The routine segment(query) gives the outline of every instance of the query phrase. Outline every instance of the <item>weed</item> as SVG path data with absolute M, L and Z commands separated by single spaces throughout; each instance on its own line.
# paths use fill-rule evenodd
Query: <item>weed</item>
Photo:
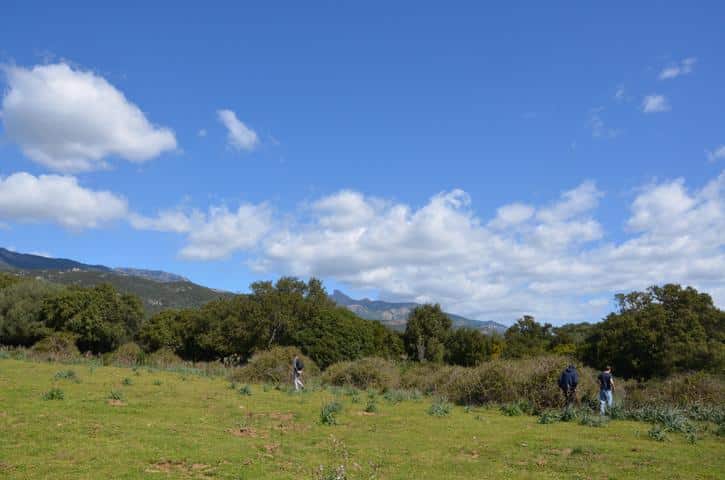
M 605 427 L 609 420 L 605 417 L 597 415 L 593 415 L 589 410 L 584 410 L 580 416 L 579 423 L 582 425 L 594 427 Z
M 249 396 L 252 395 L 252 391 L 250 386 L 248 385 L 244 385 L 239 388 L 238 393 L 241 395 Z
M 73 381 L 77 383 L 79 380 L 74 370 L 63 370 L 56 372 L 55 376 L 53 377 L 57 380 L 66 380 Z
M 162 385 L 162 382 L 159 380 L 157 379 L 153 381 L 153 385 L 158 386 Z
M 108 399 L 118 401 L 122 401 L 124 398 L 122 392 L 121 392 L 117 390 L 111 390 Z
M 567 407 L 563 412 L 560 417 L 560 421 L 566 422 L 575 421 L 578 417 L 578 415 L 576 409 L 572 407 Z
M 364 411 L 370 413 L 375 413 L 379 410 L 378 409 L 377 403 L 375 399 L 369 399 L 365 407 Z
M 43 400 L 63 400 L 64 398 L 64 393 L 61 389 L 57 388 L 52 388 L 52 389 L 46 392 L 42 395 Z
M 342 410 L 342 404 L 337 401 L 332 401 L 334 402 L 329 402 L 324 405 L 323 406 L 320 413 L 320 422 L 325 425 L 336 425 L 337 423 L 336 414 Z
M 667 440 L 666 430 L 660 426 L 656 424 L 648 431 L 648 436 L 652 439 L 658 441 L 663 441 Z
M 506 404 L 501 406 L 500 409 L 503 414 L 509 416 L 519 416 L 524 413 L 520 407 L 518 403 L 514 402 L 515 403 Z
M 539 418 L 538 423 L 543 424 L 550 424 L 558 422 L 561 418 L 561 413 L 554 411 L 547 411 L 542 413 Z
M 126 377 L 122 380 L 122 385 L 127 386 L 129 386 L 133 384 L 132 380 L 130 378 Z
M 428 415 L 439 417 L 443 417 L 449 415 L 452 409 L 452 405 L 444 398 L 442 397 L 435 400 L 430 406 L 428 410 Z

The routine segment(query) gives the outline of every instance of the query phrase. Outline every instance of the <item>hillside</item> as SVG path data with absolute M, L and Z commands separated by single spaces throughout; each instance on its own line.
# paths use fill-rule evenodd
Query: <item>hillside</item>
M 397 303 L 366 299 L 355 300 L 336 289 L 329 297 L 339 305 L 344 306 L 362 318 L 379 321 L 389 327 L 399 331 L 404 330 L 410 312 L 419 304 L 411 302 L 401 302 Z M 472 320 L 455 314 L 447 313 L 452 322 L 453 328 L 467 328 L 479 330 L 487 334 L 497 333 L 503 334 L 508 327 L 496 322 Z

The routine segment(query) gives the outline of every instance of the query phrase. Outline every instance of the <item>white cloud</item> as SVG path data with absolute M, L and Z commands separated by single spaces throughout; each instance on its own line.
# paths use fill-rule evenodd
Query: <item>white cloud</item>
M 7 138 L 19 144 L 25 155 L 32 160 L 54 170 L 65 172 L 78 172 L 106 168 L 108 157 L 117 156 L 133 162 L 145 162 L 166 151 L 176 149 L 176 138 L 171 130 L 152 125 L 141 110 L 105 79 L 91 72 L 75 69 L 64 63 L 41 65 L 29 69 L 13 66 L 4 68 L 7 80 L 8 88 L 2 101 L 2 117 Z
M 725 159 L 725 145 L 720 145 L 712 151 L 706 150 L 706 154 L 708 161 L 713 162 L 721 159 Z
M 106 191 L 96 191 L 84 188 L 79 185 L 77 179 L 71 176 L 49 175 L 34 176 L 23 171 L 0 179 L 0 220 L 11 222 L 53 222 L 70 229 L 80 229 L 97 227 L 104 223 L 114 220 L 124 218 L 127 213 L 127 204 L 125 199 Z
M 725 172 L 699 190 L 689 190 L 681 179 L 650 184 L 642 188 L 633 200 L 624 241 L 607 242 L 603 227 L 593 216 L 603 195 L 592 181 L 562 193 L 557 201 L 538 207 L 517 203 L 501 206 L 492 220 L 485 223 L 471 208 L 471 199 L 461 190 L 440 193 L 420 208 L 368 197 L 358 192 L 344 191 L 320 199 L 307 214 L 283 225 L 278 224 L 261 238 L 250 265 L 259 271 L 328 277 L 354 288 L 378 290 L 385 299 L 440 301 L 446 309 L 479 318 L 512 321 L 522 313 L 532 313 L 544 320 L 563 321 L 594 320 L 608 311 L 608 299 L 616 292 L 645 288 L 654 283 L 679 282 L 717 293 L 725 266 Z M 722 306 L 725 297 L 715 297 Z
M 254 149 L 259 143 L 258 135 L 237 118 L 236 114 L 230 110 L 224 109 L 217 112 L 219 119 L 228 130 L 228 141 L 229 145 L 239 150 L 245 150 L 249 151 Z
M 671 108 L 666 98 L 662 95 L 652 94 L 644 97 L 642 104 L 642 109 L 644 113 L 652 113 L 665 112 L 671 110 Z
M 625 89 L 623 85 L 619 85 L 621 86 L 618 86 L 615 92 L 614 98 L 619 102 L 626 100 L 626 94 Z
M 675 78 L 679 76 L 686 75 L 692 72 L 697 59 L 693 57 L 690 57 L 685 59 L 678 63 L 673 64 L 663 69 L 660 74 L 658 78 L 662 80 Z
M 272 228 L 272 212 L 266 204 L 255 205 L 246 203 L 239 206 L 236 211 L 231 211 L 225 206 L 211 206 L 207 214 L 196 209 L 186 212 L 181 209 L 162 211 L 155 218 L 136 214 L 129 215 L 129 223 L 136 229 L 186 234 L 186 244 L 179 253 L 181 257 L 186 259 L 207 261 L 224 259 L 236 252 L 256 249 L 261 238 Z
M 620 130 L 608 127 L 605 124 L 603 118 L 604 107 L 598 107 L 590 110 L 589 113 L 589 125 L 591 129 L 593 137 L 602 137 L 615 138 L 621 133 Z
M 207 136 L 207 132 L 206 129 L 200 129 L 197 134 L 200 137 L 205 137 Z

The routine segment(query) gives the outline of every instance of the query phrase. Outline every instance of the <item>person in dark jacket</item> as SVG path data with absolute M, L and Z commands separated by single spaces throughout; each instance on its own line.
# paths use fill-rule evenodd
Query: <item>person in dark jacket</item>
M 295 391 L 299 391 L 300 389 L 304 389 L 304 385 L 301 379 L 304 369 L 304 365 L 302 361 L 299 356 L 295 355 L 292 363 L 293 371 L 293 382 Z
M 569 407 L 577 402 L 576 388 L 577 388 L 579 380 L 578 373 L 574 365 L 569 365 L 562 373 L 559 379 L 559 386 L 564 396 L 565 407 Z

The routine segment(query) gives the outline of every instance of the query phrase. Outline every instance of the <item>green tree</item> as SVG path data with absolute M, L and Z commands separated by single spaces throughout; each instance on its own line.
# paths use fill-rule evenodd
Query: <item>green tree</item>
M 464 366 L 475 366 L 487 360 L 491 359 L 495 351 L 495 345 L 497 338 L 486 335 L 477 330 L 461 328 L 452 332 L 449 336 L 446 342 L 446 353 L 445 358 L 447 363 Z
M 504 356 L 507 358 L 519 358 L 530 357 L 545 354 L 552 340 L 552 325 L 547 323 L 543 325 L 535 321 L 534 317 L 525 315 L 506 331 L 504 335 L 505 341 Z
M 409 317 L 404 335 L 404 342 L 409 358 L 419 361 L 426 361 L 439 362 L 443 360 L 445 353 L 445 342 L 451 330 L 451 319 L 441 310 L 440 305 L 425 304 L 414 308 Z
M 63 291 L 63 287 L 45 281 L 33 280 L 18 282 L 13 282 L 4 288 L 0 289 L 0 344 L 11 345 L 29 346 L 53 332 L 53 329 L 46 326 L 42 310 L 44 300 Z
M 654 286 L 643 292 L 633 292 L 616 296 L 620 311 L 608 315 L 603 322 L 597 324 L 587 342 L 583 357 L 588 364 L 600 368 L 605 364 L 612 365 L 616 373 L 624 377 L 647 378 L 655 376 L 665 376 L 678 371 L 699 370 L 723 371 L 725 359 L 725 313 L 714 306 L 711 296 L 689 287 L 684 288 L 675 284 L 668 284 L 661 287 Z

